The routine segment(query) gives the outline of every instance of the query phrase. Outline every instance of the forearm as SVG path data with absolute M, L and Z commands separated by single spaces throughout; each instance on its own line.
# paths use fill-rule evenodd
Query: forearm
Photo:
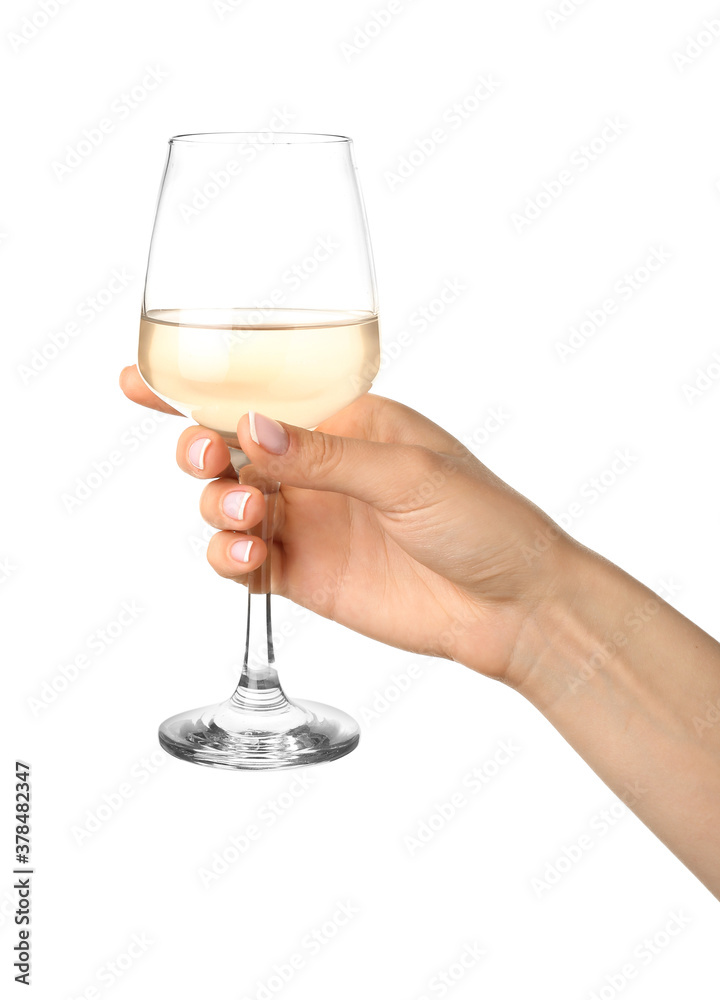
M 576 547 L 569 555 L 558 594 L 540 608 L 524 628 L 519 653 L 527 668 L 519 688 L 608 785 L 719 899 L 720 895 L 720 644 L 633 578 L 595 554 Z

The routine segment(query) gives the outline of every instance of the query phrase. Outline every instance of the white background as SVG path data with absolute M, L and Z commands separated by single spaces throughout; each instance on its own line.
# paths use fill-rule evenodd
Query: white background
M 168 136 L 182 132 L 262 128 L 277 107 L 292 113 L 294 130 L 340 132 L 354 137 L 376 256 L 386 363 L 375 389 L 419 409 L 474 446 L 483 462 L 557 518 L 579 501 L 569 531 L 653 587 L 709 632 L 717 632 L 719 366 L 717 294 L 720 253 L 720 148 L 717 131 L 720 41 L 707 32 L 685 66 L 676 57 L 720 10 L 709 3 L 588 0 L 563 20 L 547 16 L 561 1 L 406 0 L 361 50 L 343 49 L 385 4 L 246 0 L 217 10 L 211 0 L 69 0 L 24 45 L 11 38 L 41 7 L 14 1 L 3 6 L 0 268 L 4 289 L 2 584 L 6 729 L 3 785 L 9 802 L 14 757 L 30 760 L 34 781 L 34 996 L 41 997 L 343 997 L 554 998 L 716 996 L 719 913 L 714 898 L 607 789 L 539 714 L 511 691 L 451 663 L 413 658 L 318 618 L 303 622 L 280 600 L 276 620 L 291 623 L 278 660 L 289 693 L 338 704 L 363 720 L 362 744 L 346 759 L 308 772 L 230 774 L 176 762 L 157 751 L 156 726 L 167 714 L 228 696 L 239 658 L 245 591 L 217 578 L 204 559 L 197 484 L 177 471 L 173 446 L 182 421 L 148 422 L 117 390 L 117 373 L 134 358 L 146 253 Z M 504 766 L 418 851 L 406 839 L 495 755 L 501 740 L 520 748 Z M 12 982 L 10 806 L 0 876 L 2 983 Z M 556 346 L 609 296 L 620 308 L 563 363 Z M 101 144 L 60 180 L 52 165 L 109 114 L 114 127 Z M 569 165 L 574 181 L 521 232 L 512 219 Z M 450 278 L 466 289 L 424 333 L 410 321 Z M 626 300 L 613 288 L 656 247 L 670 259 Z M 442 116 L 489 75 L 499 86 L 457 129 Z M 448 138 L 399 185 L 387 176 L 438 126 Z M 628 449 L 634 460 L 594 503 L 583 498 L 585 484 L 608 469 L 617 449 Z M 149 66 L 167 75 L 127 116 L 112 112 L 114 100 L 140 85 Z M 79 484 L 118 449 L 123 462 L 83 502 L 66 509 Z M 544 892 L 534 884 L 585 833 L 593 845 Z M 89 323 L 78 312 L 107 285 L 114 268 L 133 278 Z M 649 962 L 636 948 L 663 928 L 674 910 L 690 920 Z M 356 914 L 318 949 L 302 941 L 348 900 Z M 583 170 L 576 151 L 600 134 L 608 117 L 622 124 L 621 134 Z M 413 664 L 423 672 L 387 711 L 365 711 Z M 435 978 L 457 961 L 469 943 L 485 953 L 447 989 Z M 124 601 L 143 611 L 108 647 L 96 635 L 116 619 Z M 285 983 L 271 978 L 298 953 L 304 966 Z M 74 320 L 79 333 L 54 353 L 51 338 Z M 89 664 L 68 684 L 60 671 L 84 652 Z M 260 836 L 243 854 L 231 844 L 254 823 Z M 227 870 L 207 886 L 201 874 L 225 853 Z M 690 401 L 685 390 L 711 365 L 706 389 Z M 150 942 L 137 959 L 125 958 L 134 934 Z M 484 429 L 493 406 L 507 415 L 499 431 Z M 404 329 L 413 341 L 390 359 L 390 347 Z M 612 826 L 604 834 L 599 814 L 615 806 Z M 638 974 L 624 983 L 617 972 L 630 961 Z M 77 835 L 99 813 L 91 836 Z M 283 815 L 267 821 L 274 800 Z

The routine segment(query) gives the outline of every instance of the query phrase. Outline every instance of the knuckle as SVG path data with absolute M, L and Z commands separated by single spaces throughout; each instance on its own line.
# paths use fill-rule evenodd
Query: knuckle
M 199 507 L 201 516 L 206 523 L 215 528 L 219 529 L 223 527 L 226 519 L 222 509 L 222 503 L 223 499 L 222 495 L 216 495 L 216 491 L 212 489 L 212 483 L 203 490 L 200 498 Z
M 443 495 L 443 489 L 450 478 L 455 475 L 459 467 L 455 459 L 422 446 L 413 446 L 408 448 L 402 462 L 393 506 L 393 510 L 397 513 L 405 512 L 429 505 L 441 499 Z
M 213 535 L 208 544 L 206 551 L 206 557 L 208 562 L 215 568 L 218 561 L 219 550 L 218 549 L 218 542 L 219 534 Z
M 226 578 L 234 575 L 234 571 L 229 565 L 230 559 L 226 551 L 226 544 L 228 532 L 219 531 L 211 538 L 206 551 L 206 557 L 208 562 L 215 571 L 221 576 Z
M 343 439 L 322 433 L 314 433 L 312 440 L 312 445 L 308 452 L 306 470 L 309 475 L 314 478 L 319 478 L 331 475 L 342 462 L 344 455 L 344 448 Z
M 427 482 L 438 482 L 442 475 L 440 470 L 441 462 L 440 456 L 428 448 L 420 446 L 410 450 L 406 457 L 405 464 L 407 486 L 411 489 L 415 489 Z

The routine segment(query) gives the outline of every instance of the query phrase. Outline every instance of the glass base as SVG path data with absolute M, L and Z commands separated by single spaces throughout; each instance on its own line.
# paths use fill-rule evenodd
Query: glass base
M 223 703 L 181 713 L 166 720 L 159 728 L 159 741 L 164 750 L 175 757 L 202 765 L 221 768 L 261 770 L 299 767 L 334 760 L 352 751 L 359 743 L 359 727 L 353 718 L 336 708 L 310 701 L 286 702 L 282 708 L 268 711 L 247 711 L 231 699 Z

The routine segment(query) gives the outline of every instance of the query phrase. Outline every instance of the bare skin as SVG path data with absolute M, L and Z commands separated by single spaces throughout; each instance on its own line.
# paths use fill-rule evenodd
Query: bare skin
M 238 440 L 256 470 L 281 482 L 272 557 L 272 591 L 372 638 L 410 651 L 452 659 L 514 688 L 536 705 L 584 759 L 706 886 L 720 899 L 720 723 L 720 668 L 720 644 L 633 578 L 569 537 L 543 512 L 496 477 L 455 438 L 422 415 L 394 401 L 367 394 L 311 431 L 276 423 L 270 452 L 252 440 L 247 414 L 238 423 Z M 232 546 L 263 518 L 265 499 L 257 488 L 238 484 L 224 440 L 212 431 L 193 425 L 180 434 L 176 460 L 185 473 L 210 481 L 201 495 L 201 515 L 218 531 L 208 547 L 208 559 L 219 575 L 241 582 L 267 558 L 266 543 L 256 537 L 247 563 L 233 558 Z M 121 373 L 121 388 L 131 400 L 159 410 L 175 412 L 149 390 L 132 365 Z M 240 521 L 222 509 L 229 495 L 249 491 Z M 206 441 L 201 469 L 192 463 L 201 441 Z

